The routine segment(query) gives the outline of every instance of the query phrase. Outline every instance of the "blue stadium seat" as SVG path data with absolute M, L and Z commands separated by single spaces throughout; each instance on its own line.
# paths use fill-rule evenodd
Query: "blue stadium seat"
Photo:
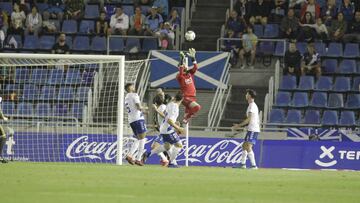
M 355 126 L 355 115 L 353 111 L 342 111 L 341 114 L 339 122 L 339 126 L 346 127 L 351 127 Z
M 70 113 L 70 116 L 72 116 L 78 119 L 82 119 L 83 117 L 83 110 L 85 105 L 82 103 L 76 103 L 72 104 L 72 105 Z
M 18 83 L 25 83 L 29 81 L 30 74 L 30 70 L 24 67 L 20 67 L 22 68 L 16 68 L 15 75 L 15 82 Z
M 345 92 L 350 91 L 351 87 L 350 82 L 350 78 L 348 77 L 336 77 L 333 90 L 337 92 Z
M 33 35 L 26 35 L 24 41 L 23 49 L 27 49 L 34 50 L 39 48 L 40 46 L 39 38 L 37 36 Z
M 307 44 L 304 42 L 297 42 L 296 45 L 297 48 L 302 55 L 307 51 Z
M 295 92 L 293 98 L 292 106 L 297 107 L 307 107 L 309 104 L 308 94 L 305 92 Z
M 6 87 L 6 92 L 10 93 L 12 92 L 16 92 L 18 94 L 20 91 L 20 84 L 7 84 Z
M 141 5 L 142 14 L 144 14 L 146 16 L 149 14 L 150 10 L 151 7 L 149 6 L 144 6 L 146 5 L 142 6 Z M 178 14 L 181 15 L 181 13 Z
M 343 47 L 341 43 L 331 42 L 328 47 L 328 49 L 326 55 L 328 57 L 342 57 L 343 55 Z
M 11 35 L 11 34 L 7 36 L 6 40 L 6 44 L 9 44 L 12 39 L 14 39 L 16 41 L 17 45 L 17 49 L 20 48 L 24 47 L 23 46 L 22 39 L 21 35 Z M 15 47 L 11 47 L 10 49 L 15 49 Z
M 53 46 L 55 43 L 55 38 L 54 36 L 44 35 L 40 37 L 39 48 L 43 50 L 51 50 Z
M 37 68 L 32 70 L 31 76 L 29 80 L 30 83 L 39 84 L 45 84 L 47 82 L 48 70 L 46 69 L 39 69 L 41 68 L 37 69 Z
M 257 52 L 260 53 L 264 54 L 265 55 L 271 55 L 271 57 L 274 53 L 275 47 L 274 42 L 266 41 L 262 41 L 261 43 L 260 41 Z
M 99 8 L 99 6 L 97 5 L 85 5 L 85 11 L 84 18 L 89 19 L 98 19 L 100 15 Z
M 342 108 L 344 107 L 343 96 L 342 94 L 335 93 L 331 93 L 329 94 L 328 103 L 328 108 L 333 108 L 337 109 L 338 108 Z
M 255 24 L 254 27 L 254 33 L 258 38 L 262 38 L 264 34 L 264 29 L 263 25 Z
M 17 107 L 17 114 L 20 115 L 33 115 L 33 111 L 34 112 L 32 103 L 22 102 L 23 103 L 19 103 Z
M 285 47 L 285 42 L 281 41 L 278 41 L 276 44 L 274 55 L 274 56 L 278 56 L 280 57 L 285 55 L 285 51 L 287 51 L 283 48 L 285 48 L 284 45 Z M 287 47 L 287 42 L 286 45 Z
M 39 89 L 37 85 L 33 84 L 25 84 L 24 87 L 22 97 L 23 100 L 35 100 L 39 98 Z
M 338 65 L 337 59 L 325 59 L 322 63 L 322 68 L 323 66 L 324 73 L 335 73 L 337 69 Z
M 352 90 L 358 92 L 360 88 L 360 77 L 354 77 L 353 82 Z
M 360 94 L 348 94 L 347 96 L 347 100 L 345 106 L 346 109 L 360 109 Z
M 39 103 L 37 104 L 36 105 L 35 110 L 35 114 L 38 116 L 52 116 L 52 114 L 51 105 L 48 103 Z
M 277 38 L 279 35 L 279 25 L 277 24 L 266 24 L 264 29 L 264 33 L 263 37 L 266 38 Z
M 52 86 L 43 86 L 41 92 L 40 99 L 45 100 L 53 100 L 57 98 L 57 92 L 56 87 Z
M 93 84 L 95 75 L 95 72 L 93 71 L 89 71 L 91 72 L 85 71 L 87 72 L 83 72 L 82 75 L 82 79 L 81 83 L 87 85 Z
M 106 38 L 104 37 L 95 36 L 92 40 L 91 46 L 91 50 L 94 51 L 102 52 L 106 52 L 107 48 L 106 43 Z
M 289 110 L 287 114 L 287 117 L 285 123 L 293 123 L 297 124 L 301 123 L 301 114 L 300 110 Z
M 310 106 L 319 108 L 323 108 L 327 107 L 327 94 L 324 92 L 314 92 L 312 96 L 311 103 L 310 101 Z
M 325 56 L 326 54 L 326 50 L 325 43 L 320 42 L 316 42 L 315 45 L 315 49 L 317 53 L 321 56 Z
M 149 52 L 151 50 L 157 50 L 158 48 L 158 40 L 155 38 L 145 38 L 143 41 L 142 51 L 147 52 Z
M 95 33 L 95 24 L 93 20 L 82 20 L 80 23 L 79 29 L 79 33 L 84 34 L 88 34 Z
M 76 36 L 73 42 L 73 46 L 72 50 L 76 51 L 85 52 L 89 50 L 90 50 L 90 44 L 89 37 L 85 36 Z
M 355 60 L 351 60 L 347 59 L 345 60 L 344 60 L 340 63 L 339 67 L 340 71 L 340 73 L 351 74 L 356 73 L 357 71 L 356 65 L 356 61 Z
M 72 36 L 66 36 L 66 43 L 69 47 L 69 49 L 72 49 L 73 47 L 73 40 Z
M 6 11 L 9 17 L 9 19 L 11 15 L 13 10 L 13 7 L 11 2 L 0 2 L 0 6 L 1 10 L 2 10 Z
M 6 115 L 10 115 L 15 114 L 16 111 L 15 104 L 14 102 L 7 101 L 3 101 L 1 104 L 1 108 L 4 114 Z
M 338 125 L 338 116 L 337 111 L 331 110 L 328 110 L 324 111 L 322 118 L 322 125 L 328 126 L 335 127 Z
M 141 50 L 140 40 L 137 38 L 128 38 L 126 41 L 126 49 L 125 47 L 126 52 L 132 53 L 135 52 L 135 53 Z
M 284 90 L 295 90 L 296 88 L 296 77 L 294 76 L 283 76 L 280 85 L 279 89 Z
M 65 101 L 73 100 L 74 98 L 74 92 L 73 87 L 62 86 L 64 87 L 60 87 L 58 95 L 58 100 L 67 100 Z
M 51 69 L 49 75 L 48 80 L 48 84 L 53 85 L 62 84 L 64 79 L 64 71 L 60 69 Z
M 74 34 L 78 32 L 77 28 L 77 24 L 76 20 L 64 20 L 62 26 L 62 32 L 66 33 L 67 34 Z
M 65 80 L 65 84 L 80 84 L 82 81 L 81 74 L 79 69 L 75 69 L 71 68 L 73 69 L 68 69 L 68 71 L 66 73 Z
M 304 123 L 307 124 L 320 124 L 320 114 L 318 110 L 307 110 L 305 113 L 304 119 Z
M 359 44 L 355 43 L 347 43 L 346 45 L 345 43 L 344 53 L 344 57 L 347 58 L 356 58 L 360 56 L 359 51 Z
M 122 7 L 125 14 L 127 14 L 130 18 L 130 16 L 134 15 L 134 6 L 130 5 L 123 5 Z
M 332 90 L 333 83 L 332 81 L 332 77 L 326 76 L 320 76 L 316 83 L 315 88 L 318 91 L 327 91 Z
M 275 106 L 279 106 L 284 107 L 290 106 L 291 102 L 291 94 L 288 92 L 278 92 L 276 96 L 275 105 Z
M 68 105 L 66 104 L 55 104 L 53 108 L 53 112 L 54 116 L 67 116 L 68 112 Z
M 284 110 L 280 109 L 272 109 L 270 112 L 269 116 L 269 120 L 268 123 L 284 123 L 285 117 L 285 115 Z
M 88 87 L 79 87 L 76 93 L 76 98 L 75 98 L 77 101 L 84 102 L 88 100 L 88 95 L 90 88 Z
M 39 13 L 43 13 L 45 11 L 49 8 L 49 5 L 46 3 L 36 3 L 36 5 L 38 9 Z
M 309 90 L 313 90 L 314 88 L 314 77 L 312 76 L 303 76 L 299 78 L 301 79 L 300 80 L 298 90 L 304 90 L 308 91 Z
M 107 4 L 104 6 L 104 10 L 106 14 L 106 19 L 110 20 L 111 17 L 114 13 L 115 15 L 116 10 L 116 6 L 112 4 Z
M 109 48 L 110 52 L 120 52 L 124 51 L 125 46 L 124 43 L 124 39 L 119 37 L 110 37 L 109 42 Z

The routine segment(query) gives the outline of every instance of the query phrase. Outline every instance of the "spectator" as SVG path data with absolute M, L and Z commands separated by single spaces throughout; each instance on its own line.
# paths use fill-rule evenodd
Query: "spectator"
M 25 14 L 26 16 L 29 12 L 29 9 L 27 5 L 26 4 L 25 0 L 21 0 L 18 2 L 19 1 L 15 2 L 18 3 L 20 11 L 23 11 Z
M 318 79 L 321 75 L 321 68 L 320 57 L 318 53 L 316 53 L 314 45 L 311 41 L 307 46 L 307 52 L 305 52 L 302 58 L 301 67 L 301 71 L 302 75 L 308 74 L 313 75 L 315 75 Z
M 5 45 L 3 44 L 7 34 L 8 24 L 8 17 L 5 11 L 2 11 L 0 7 L 0 48 L 1 48 Z
M 251 61 L 250 69 L 253 69 L 254 67 L 255 61 L 256 49 L 258 38 L 253 32 L 253 29 L 250 25 L 247 29 L 247 33 L 243 35 L 242 42 L 242 48 L 239 52 L 239 56 L 241 67 L 241 69 L 244 69 L 245 67 L 244 59 L 245 55 L 249 55 L 250 53 Z
M 254 25 L 255 23 L 259 23 L 259 21 L 262 25 L 266 25 L 267 24 L 268 16 L 270 15 L 271 11 L 271 4 L 268 2 L 264 2 L 264 0 L 257 0 L 255 4 L 254 2 L 251 8 L 251 10 L 250 16 L 251 16 L 249 20 L 250 24 Z
M 284 0 L 274 0 L 273 6 L 274 6 L 271 11 L 271 18 L 273 22 L 281 22 L 281 19 L 283 19 L 285 15 L 285 10 L 288 10 L 287 7 L 286 1 Z
M 300 15 L 302 19 L 308 11 L 309 12 L 310 12 L 313 19 L 311 20 L 316 21 L 314 20 L 320 17 L 320 6 L 314 1 L 316 0 L 308 0 L 308 3 L 305 3 L 301 9 Z
M 43 32 L 54 33 L 58 32 L 60 28 L 60 24 L 59 20 L 55 19 L 49 19 L 50 15 L 46 15 L 44 14 L 42 26 L 43 26 Z
M 339 12 L 343 13 L 345 21 L 350 22 L 353 18 L 355 12 L 355 8 L 354 4 L 351 3 L 350 0 L 343 0 L 343 4 L 341 6 L 339 10 Z
M 234 6 L 234 10 L 239 14 L 237 15 L 244 19 L 248 20 L 248 16 L 250 15 L 250 3 L 246 0 L 240 0 L 236 1 L 236 2 Z
M 106 15 L 104 11 L 102 11 L 101 10 L 99 19 L 96 23 L 96 33 L 99 35 L 107 35 L 108 27 L 108 23 L 106 19 Z
M 50 17 L 47 19 L 53 18 L 57 18 L 61 23 L 63 18 L 65 6 L 63 5 L 63 1 L 61 0 L 48 0 L 48 4 L 49 6 L 47 10 L 43 12 L 44 18 L 48 16 Z
M 286 75 L 292 75 L 297 77 L 297 81 L 301 75 L 301 66 L 300 68 L 302 57 L 299 51 L 297 50 L 295 41 L 290 41 L 289 46 L 289 51 L 288 49 L 285 53 L 284 62 L 284 67 L 283 74 Z
M 19 5 L 15 3 L 13 9 L 13 11 L 11 15 L 11 33 L 14 34 L 19 34 L 23 36 L 24 32 L 24 22 L 26 18 L 25 13 L 22 11 L 20 11 Z
M 157 7 L 158 9 L 158 13 L 162 15 L 163 19 L 166 19 L 168 17 L 169 11 L 169 4 L 168 0 L 154 0 L 153 2 L 153 6 Z
M 337 9 L 336 5 L 335 0 L 328 0 L 326 5 L 321 8 L 321 15 L 323 19 L 324 24 L 329 27 L 331 26 L 331 24 L 332 20 L 336 17 L 337 13 Z
M 163 28 L 155 35 L 158 35 L 160 41 L 161 49 L 165 50 L 168 49 L 172 49 L 174 48 L 174 44 L 175 34 L 172 30 L 171 28 L 171 24 L 169 22 L 165 22 Z
M 155 34 L 158 30 L 162 28 L 163 24 L 163 19 L 161 15 L 157 13 L 157 8 L 158 7 L 154 6 L 150 9 L 150 15 L 147 16 L 147 27 L 145 33 L 145 35 L 149 35 L 150 36 L 155 35 Z
M 355 19 L 349 24 L 347 32 L 343 37 L 343 39 L 344 43 L 348 43 L 351 42 L 356 43 L 360 43 L 360 11 L 356 11 L 355 14 Z
M 39 14 L 36 6 L 33 6 L 30 14 L 28 14 L 26 21 L 26 26 L 25 35 L 29 35 L 27 34 L 32 33 L 36 36 L 38 36 L 39 32 L 41 31 L 42 25 L 42 19 L 41 14 Z
M 134 0 L 134 4 L 137 5 L 151 6 L 152 4 L 152 0 Z
M 107 33 L 115 34 L 126 35 L 129 28 L 129 17 L 123 12 L 123 8 L 120 6 L 116 8 L 116 12 L 115 14 L 111 16 L 110 25 L 110 32 Z
M 313 28 L 308 26 L 301 26 L 300 32 L 298 38 L 300 41 L 314 39 L 315 35 L 315 32 Z M 303 17 L 301 21 L 300 25 L 306 24 L 308 25 L 312 25 L 316 23 L 314 21 L 312 15 L 310 12 L 306 12 L 306 13 Z
M 238 17 L 238 16 L 237 12 L 233 10 L 234 11 L 231 11 L 230 15 L 226 23 L 226 29 L 230 29 L 234 31 L 235 33 L 235 35 L 241 36 L 243 33 L 245 29 L 246 25 L 243 19 Z
M 84 0 L 66 0 L 65 5 L 65 7 L 67 19 L 72 19 L 79 20 L 83 17 L 84 13 Z
M 181 23 L 181 19 L 176 8 L 173 8 L 170 13 L 170 16 L 168 18 L 168 22 L 172 25 L 172 29 L 175 30 L 178 26 L 180 29 Z
M 331 25 L 330 32 L 330 39 L 334 41 L 338 41 L 342 40 L 342 38 L 347 30 L 347 22 L 345 21 L 343 13 L 339 12 L 337 16 L 337 20 L 334 20 Z
M 294 39 L 296 38 L 298 34 L 299 20 L 295 15 L 294 9 L 290 8 L 288 11 L 287 17 L 283 18 L 281 22 L 280 29 L 281 33 L 280 33 L 283 38 Z
M 237 56 L 239 55 L 239 51 L 241 46 L 241 41 L 237 40 L 232 40 L 228 39 L 230 40 L 224 40 L 224 45 L 223 43 L 222 49 L 223 51 L 230 52 L 231 54 L 230 62 L 233 66 L 234 65 L 236 64 Z M 225 33 L 225 38 L 237 38 L 234 31 L 230 29 L 229 31 L 228 29 L 226 35 Z
M 303 27 L 308 27 L 312 28 L 316 31 L 315 35 L 314 35 L 316 39 L 327 40 L 328 40 L 328 36 L 329 34 L 326 26 L 322 23 L 322 19 L 320 18 L 318 18 L 315 24 L 299 24 Z
M 95 3 L 99 4 L 100 9 L 101 8 L 104 8 L 104 5 L 105 1 L 107 2 L 108 0 L 88 0 L 84 0 L 84 5 L 88 5 L 89 3 L 93 4 L 97 4 Z
M 146 17 L 140 12 L 142 11 L 140 6 L 136 6 L 135 9 L 135 13 L 130 19 L 130 26 L 129 35 L 143 35 L 146 27 Z
M 52 53 L 55 54 L 69 54 L 69 49 L 70 49 L 68 45 L 66 43 L 66 37 L 65 33 L 61 33 L 58 39 L 58 42 L 53 45 L 52 49 Z

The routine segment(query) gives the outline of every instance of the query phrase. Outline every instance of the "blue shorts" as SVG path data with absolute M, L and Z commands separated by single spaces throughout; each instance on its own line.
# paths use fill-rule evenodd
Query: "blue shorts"
M 135 121 L 131 123 L 130 124 L 130 125 L 135 136 L 135 137 L 139 137 L 137 136 L 144 133 L 148 130 L 146 128 L 145 121 L 143 120 L 139 120 Z
M 160 135 L 156 136 L 156 137 L 153 142 L 154 144 L 155 142 L 161 144 L 159 145 L 163 145 L 164 144 L 163 137 Z
M 180 142 L 180 138 L 178 134 L 175 132 L 168 134 L 161 134 L 162 138 L 163 136 L 163 141 L 164 143 L 175 144 L 179 142 Z
M 254 145 L 255 145 L 259 134 L 259 132 L 256 132 L 248 131 L 246 134 L 244 141 L 247 142 L 249 142 L 253 144 Z

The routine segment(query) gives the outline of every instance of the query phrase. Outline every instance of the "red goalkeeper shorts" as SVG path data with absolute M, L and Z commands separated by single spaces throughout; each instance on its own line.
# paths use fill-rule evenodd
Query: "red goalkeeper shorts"
M 182 103 L 184 106 L 188 108 L 189 106 L 190 108 L 190 104 L 195 101 L 196 102 L 197 101 L 195 96 L 184 96 Z

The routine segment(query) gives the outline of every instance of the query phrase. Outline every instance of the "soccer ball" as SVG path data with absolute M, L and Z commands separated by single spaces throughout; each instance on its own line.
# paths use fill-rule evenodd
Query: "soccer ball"
M 190 30 L 188 31 L 187 31 L 185 35 L 185 39 L 188 41 L 193 41 L 194 40 L 196 36 L 194 31 Z

